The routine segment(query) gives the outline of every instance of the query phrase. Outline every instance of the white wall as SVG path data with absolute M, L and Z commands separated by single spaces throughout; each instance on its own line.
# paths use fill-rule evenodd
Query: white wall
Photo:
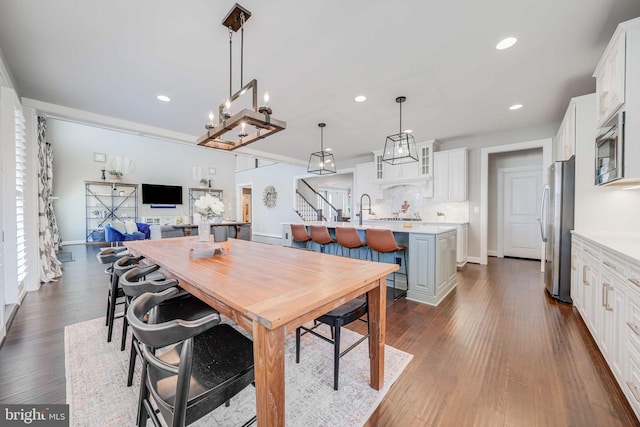
M 84 181 L 100 181 L 102 168 L 110 169 L 109 164 L 114 157 L 125 156 L 133 160 L 135 169 L 132 173 L 123 177 L 123 183 L 145 183 L 171 185 L 181 185 L 183 189 L 183 205 L 179 205 L 174 209 L 152 209 L 147 205 L 142 205 L 140 195 L 138 216 L 173 216 L 188 215 L 188 187 L 198 187 L 199 183 L 192 178 L 192 166 L 201 166 L 206 173 L 209 168 L 216 168 L 216 175 L 212 177 L 212 187 L 224 190 L 225 216 L 235 219 L 235 193 L 234 178 L 235 154 L 208 148 L 170 142 L 53 119 L 48 119 L 47 124 L 47 139 L 53 147 L 54 163 L 53 193 L 60 198 L 53 204 L 63 242 L 85 242 L 85 202 Z M 94 162 L 94 152 L 105 153 L 107 157 L 106 163 Z
M 235 175 L 236 186 L 247 185 L 252 185 L 252 228 L 253 240 L 279 244 L 282 234 L 282 222 L 297 222 L 301 221 L 294 208 L 295 204 L 295 177 L 306 174 L 306 167 L 280 163 L 238 172 Z M 262 198 L 264 190 L 267 185 L 273 185 L 278 193 L 277 203 L 274 209 L 268 209 L 263 203 Z
M 542 169 L 543 158 L 542 153 L 542 148 L 512 152 L 496 153 L 489 155 L 488 196 L 488 228 L 487 247 L 489 252 L 497 251 L 498 246 L 497 242 L 498 228 L 497 220 L 498 216 L 498 177 L 500 169 L 533 166 L 537 166 Z
M 577 103 L 576 118 L 576 163 L 575 212 L 574 229 L 580 231 L 640 232 L 640 224 L 638 220 L 640 212 L 640 190 L 623 190 L 618 187 L 603 187 L 594 185 L 596 117 L 596 98 L 594 94 L 576 98 Z M 637 144 L 638 140 L 626 142 Z

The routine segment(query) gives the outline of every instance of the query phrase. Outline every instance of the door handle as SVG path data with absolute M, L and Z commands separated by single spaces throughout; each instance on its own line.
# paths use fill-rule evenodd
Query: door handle
M 545 185 L 540 205 L 540 217 L 538 220 L 540 228 L 541 237 L 543 242 L 547 242 L 548 238 L 545 235 L 546 222 L 545 219 L 546 218 L 545 211 L 545 207 L 546 203 L 545 202 L 549 194 L 550 189 L 549 185 Z

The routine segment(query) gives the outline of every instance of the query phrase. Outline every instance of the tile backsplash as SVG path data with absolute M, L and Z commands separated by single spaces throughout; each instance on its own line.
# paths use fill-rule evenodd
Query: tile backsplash
M 437 212 L 443 212 L 445 215 L 445 220 L 449 222 L 469 222 L 469 201 L 457 202 L 436 202 L 431 198 L 424 198 L 420 187 L 405 185 L 391 187 L 384 190 L 382 199 L 373 200 L 372 207 L 373 212 L 380 218 L 392 217 L 394 212 L 398 212 L 400 217 L 414 217 L 416 213 L 425 221 L 430 222 L 436 222 L 439 220 Z M 409 205 L 405 213 L 402 213 L 402 208 L 405 202 Z

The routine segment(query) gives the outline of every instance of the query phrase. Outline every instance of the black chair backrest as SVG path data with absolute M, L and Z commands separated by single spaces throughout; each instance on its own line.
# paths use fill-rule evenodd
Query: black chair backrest
M 159 266 L 155 265 L 149 266 L 135 266 L 123 272 L 119 280 L 120 285 L 126 295 L 134 298 L 148 292 L 157 293 L 165 290 L 169 288 L 178 286 L 179 283 L 177 279 L 149 280 L 145 279 L 146 275 L 158 270 Z
M 120 247 L 118 248 L 106 248 L 101 250 L 96 256 L 98 260 L 101 264 L 111 264 L 127 254 L 121 253 L 126 251 L 127 247 Z
M 142 256 L 137 257 L 130 255 L 126 255 L 116 261 L 113 266 L 115 273 L 120 277 L 124 272 L 129 270 L 137 265 L 144 257 Z
M 155 307 L 164 301 L 171 298 L 180 292 L 178 288 L 172 287 L 161 292 L 155 293 L 145 293 L 133 300 L 127 312 L 127 319 L 135 335 L 139 342 L 147 346 L 154 347 L 163 347 L 180 342 L 197 335 L 220 323 L 220 317 L 218 313 L 213 313 L 197 320 L 189 321 L 178 319 L 171 320 L 163 323 L 154 324 L 146 323 L 145 319 L 150 311 Z

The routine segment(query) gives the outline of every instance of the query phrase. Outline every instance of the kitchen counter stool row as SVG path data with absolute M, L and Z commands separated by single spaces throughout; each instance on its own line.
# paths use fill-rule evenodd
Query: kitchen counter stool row
M 392 262 L 398 264 L 403 272 L 398 274 L 405 275 L 407 284 L 409 283 L 406 251 L 407 247 L 397 243 L 393 232 L 388 229 L 369 228 L 365 230 L 365 241 L 362 241 L 357 229 L 353 227 L 335 227 L 335 238 L 331 235 L 326 225 L 308 225 L 309 232 L 304 224 L 290 224 L 293 242 L 300 247 L 311 250 L 315 245 L 321 253 L 329 253 L 333 245 L 333 254 L 338 255 L 338 249 L 342 256 L 352 257 L 352 249 L 358 249 L 357 257 L 361 259 L 362 253 L 361 249 L 366 249 L 365 258 L 379 262 L 392 256 Z M 395 300 L 407 295 L 407 288 L 396 293 L 396 271 L 389 280 L 393 283 L 393 296 Z

